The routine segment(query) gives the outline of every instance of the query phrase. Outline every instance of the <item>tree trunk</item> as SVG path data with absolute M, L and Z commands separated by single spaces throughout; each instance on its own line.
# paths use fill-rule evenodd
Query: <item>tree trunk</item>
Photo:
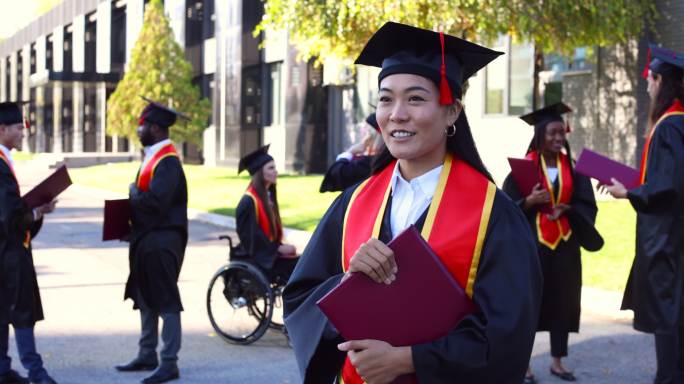
M 532 104 L 532 111 L 536 110 L 543 106 L 543 95 L 540 94 L 540 84 L 539 73 L 543 70 L 544 66 L 544 58 L 543 53 L 535 43 L 534 52 L 534 60 L 533 81 Z

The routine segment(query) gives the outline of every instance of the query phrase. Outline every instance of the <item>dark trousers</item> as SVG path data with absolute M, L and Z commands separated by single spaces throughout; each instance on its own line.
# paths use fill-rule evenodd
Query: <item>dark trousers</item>
M 655 341 L 657 364 L 657 371 L 654 384 L 680 384 L 684 383 L 684 328 L 679 328 L 677 332 L 662 334 L 655 334 Z
M 158 321 L 161 316 L 163 323 L 161 335 L 163 344 L 160 354 L 162 365 L 175 365 L 178 359 L 178 353 L 181 347 L 181 321 L 179 312 L 172 312 L 160 313 L 148 308 L 141 308 L 141 336 L 139 342 L 139 358 L 146 361 L 157 361 L 156 349 L 158 344 Z
M 550 337 L 551 353 L 552 357 L 559 358 L 564 357 L 568 355 L 568 344 L 569 334 L 568 332 L 554 331 L 549 332 Z
M 38 381 L 43 379 L 48 376 L 46 371 L 43 366 L 42 357 L 37 353 L 35 343 L 34 330 L 33 326 L 26 328 L 14 328 L 15 340 L 19 356 L 22 364 L 29 373 L 29 379 L 32 381 Z M 8 354 L 9 324 L 0 324 L 0 375 L 7 373 L 11 368 L 11 359 Z

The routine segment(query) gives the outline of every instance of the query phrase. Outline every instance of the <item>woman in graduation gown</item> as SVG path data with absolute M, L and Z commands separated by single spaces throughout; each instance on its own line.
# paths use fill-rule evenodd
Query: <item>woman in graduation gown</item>
M 370 40 L 355 63 L 381 67 L 379 78 L 379 101 L 376 112 L 387 150 L 380 154 L 372 178 L 342 193 L 329 208 L 314 233 L 284 292 L 285 323 L 290 334 L 303 382 L 308 383 L 388 383 L 400 375 L 411 374 L 415 383 L 520 383 L 523 379 L 531 351 L 541 298 L 541 275 L 533 237 L 523 215 L 504 193 L 496 188 L 478 155 L 461 102 L 463 82 L 500 53 L 448 35 L 388 22 Z M 467 316 L 446 335 L 430 342 L 408 346 L 396 347 L 379 340 L 344 340 L 314 303 L 352 273 L 363 273 L 380 284 L 390 284 L 397 270 L 392 251 L 385 244 L 411 224 L 415 224 L 432 248 L 477 307 L 477 311 Z
M 622 309 L 630 309 L 635 312 L 633 325 L 636 330 L 654 334 L 658 367 L 655 383 L 680 383 L 684 381 L 684 250 L 684 145 L 684 55 L 651 45 L 650 51 L 653 59 L 643 73 L 647 78 L 650 102 L 649 128 L 641 159 L 641 186 L 628 190 L 616 180 L 606 188 L 615 198 L 627 198 L 637 213 L 636 242 L 636 253 L 624 294 Z
M 568 332 L 579 332 L 582 275 L 580 246 L 591 251 L 599 250 L 604 242 L 594 227 L 597 208 L 591 182 L 586 176 L 575 173 L 569 144 L 566 138 L 568 127 L 561 115 L 572 110 L 564 104 L 558 103 L 520 117 L 534 128 L 534 134 L 525 157 L 537 165 L 541 182 L 526 196 L 522 194 L 509 173 L 502 188 L 523 211 L 537 240 L 544 281 L 540 318 L 537 331 L 549 331 L 550 335 L 552 362 L 550 373 L 566 381 L 576 381 L 575 376 L 562 365 L 561 358 L 568 355 Z M 524 382 L 529 383 L 537 382 L 529 369 Z M 540 207 L 547 207 L 549 211 L 543 211 Z
M 238 174 L 247 169 L 251 177 L 251 181 L 236 209 L 236 228 L 242 249 L 253 258 L 262 269 L 269 273 L 270 277 L 282 279 L 283 283 L 287 281 L 297 261 L 296 248 L 292 245 L 282 243 L 283 233 L 278 204 L 276 186 L 277 172 L 274 160 L 268 153 L 269 144 L 247 155 L 240 160 Z

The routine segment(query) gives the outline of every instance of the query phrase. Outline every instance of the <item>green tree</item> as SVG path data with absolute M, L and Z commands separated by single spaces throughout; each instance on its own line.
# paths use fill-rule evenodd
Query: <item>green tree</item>
M 146 103 L 139 96 L 143 95 L 180 111 L 190 117 L 191 121 L 179 119 L 170 132 L 172 141 L 181 142 L 185 141 L 201 145 L 202 134 L 210 112 L 211 104 L 206 98 L 201 98 L 199 89 L 191 83 L 192 75 L 192 65 L 185 60 L 183 50 L 175 40 L 168 19 L 164 13 L 161 0 L 152 0 L 146 6 L 143 26 L 138 39 L 132 51 L 132 57 L 124 76 L 107 103 L 107 134 L 125 136 L 132 139 L 136 137 L 137 120 Z
M 487 43 L 503 34 L 511 34 L 515 40 L 532 42 L 536 49 L 535 78 L 542 65 L 543 52 L 558 52 L 562 54 L 569 54 L 579 47 L 605 46 L 626 42 L 640 34 L 644 26 L 653 21 L 656 15 L 654 2 L 649 0 L 391 0 L 265 0 L 265 14 L 255 33 L 267 30 L 289 30 L 291 42 L 295 45 L 303 59 L 314 57 L 327 58 L 331 56 L 348 64 L 356 57 L 372 34 L 385 22 L 391 20 L 451 34 Z

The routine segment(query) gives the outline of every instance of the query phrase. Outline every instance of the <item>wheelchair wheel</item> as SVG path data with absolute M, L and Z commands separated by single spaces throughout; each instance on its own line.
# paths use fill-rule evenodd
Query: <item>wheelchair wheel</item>
M 274 294 L 263 273 L 248 263 L 237 261 L 223 267 L 217 271 L 210 281 L 207 293 L 207 308 L 210 321 L 215 331 L 226 341 L 244 345 L 252 343 L 262 337 L 269 327 L 273 313 L 274 299 Z

